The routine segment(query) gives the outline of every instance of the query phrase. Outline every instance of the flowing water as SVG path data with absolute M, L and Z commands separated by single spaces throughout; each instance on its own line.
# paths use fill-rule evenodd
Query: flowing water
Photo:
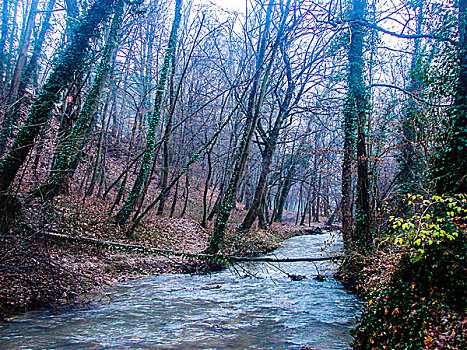
M 109 298 L 88 308 L 77 308 L 65 311 L 40 311 L 30 312 L 15 318 L 10 323 L 0 324 L 0 349 L 215 349 L 299 349 L 305 345 L 322 350 L 348 349 L 351 341 L 349 331 L 353 326 L 361 305 L 356 297 L 344 289 L 342 285 L 331 277 L 337 266 L 331 262 L 301 262 L 275 264 L 276 268 L 264 263 L 250 263 L 237 266 L 237 271 L 227 270 L 207 276 L 165 275 L 120 284 L 109 294 Z M 342 246 L 331 233 L 314 236 L 301 236 L 286 240 L 271 256 L 283 257 L 326 256 L 337 253 Z M 284 272 L 308 277 L 300 281 L 292 281 Z M 318 270 L 319 274 L 329 276 L 323 281 L 314 280 Z

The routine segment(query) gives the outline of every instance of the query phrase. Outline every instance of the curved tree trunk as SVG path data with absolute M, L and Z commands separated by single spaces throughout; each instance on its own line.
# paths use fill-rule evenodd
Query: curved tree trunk
M 156 139 L 156 132 L 160 122 L 163 102 L 163 98 L 166 87 L 166 83 L 170 64 L 174 55 L 177 42 L 177 34 L 181 19 L 181 12 L 182 0 L 176 0 L 175 12 L 168 44 L 165 55 L 156 91 L 155 105 L 154 110 L 149 123 L 146 145 L 140 170 L 135 181 L 131 191 L 126 200 L 123 206 L 115 216 L 115 222 L 121 225 L 126 223 L 137 204 L 140 199 L 140 194 L 148 181 L 155 153 Z
M 264 73 L 261 85 L 260 80 L 265 60 L 267 43 L 269 38 L 269 32 L 271 24 L 272 11 L 275 3 L 271 0 L 268 5 L 266 12 L 265 25 L 262 36 L 256 63 L 255 74 L 249 97 L 246 113 L 246 123 L 240 144 L 235 156 L 235 162 L 233 172 L 229 184 L 222 202 L 208 249 L 210 253 L 217 254 L 224 237 L 225 231 L 230 214 L 235 202 L 239 183 L 241 179 L 246 161 L 248 156 L 252 138 L 257 125 L 264 96 L 266 85 L 275 57 L 278 48 L 281 41 L 286 19 L 288 15 L 288 9 L 290 4 L 290 0 L 288 0 L 282 15 L 281 25 L 275 41 L 266 71 Z

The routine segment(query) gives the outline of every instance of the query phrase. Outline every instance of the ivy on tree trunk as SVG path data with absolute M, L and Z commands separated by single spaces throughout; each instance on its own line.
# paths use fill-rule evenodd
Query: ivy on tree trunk
M 350 29 L 350 41 L 348 51 L 349 68 L 347 80 L 348 90 L 344 114 L 344 156 L 342 172 L 342 201 L 343 223 L 342 227 L 345 249 L 353 248 L 361 252 L 367 252 L 372 246 L 370 207 L 369 199 L 368 157 L 366 147 L 366 133 L 368 98 L 366 94 L 366 89 L 363 77 L 363 48 L 365 32 L 365 28 L 362 24 L 365 18 L 366 0 L 352 0 L 351 4 L 349 25 Z M 352 181 L 352 169 L 355 152 L 355 144 L 357 148 L 356 152 L 357 172 L 357 189 L 355 217 L 355 230 L 353 226 L 352 205 L 353 200 Z
M 54 105 L 60 97 L 60 93 L 64 87 L 68 86 L 72 82 L 74 74 L 80 71 L 85 66 L 85 60 L 89 47 L 89 42 L 92 37 L 96 35 L 96 30 L 100 24 L 107 19 L 111 12 L 114 0 L 99 0 L 90 6 L 88 10 L 76 26 L 72 29 L 72 36 L 69 43 L 59 55 L 51 73 L 36 99 L 34 100 L 24 126 L 20 129 L 10 149 L 0 163 L 0 191 L 5 192 L 11 185 L 17 173 L 30 151 L 34 145 L 34 140 L 38 134 L 43 125 L 45 125 L 50 117 Z
M 107 78 L 112 68 L 111 62 L 117 44 L 119 31 L 122 23 L 124 4 L 123 0 L 118 0 L 115 6 L 115 11 L 108 37 L 103 51 L 103 55 L 94 81 L 86 97 L 83 107 L 80 112 L 76 122 L 73 126 L 70 133 L 59 140 L 55 161 L 48 176 L 46 188 L 43 192 L 48 197 L 52 197 L 60 193 L 66 193 L 68 188 L 69 173 L 76 158 L 82 151 L 85 145 L 86 136 L 90 130 L 96 117 L 96 112 L 101 95 Z
M 453 105 L 449 112 L 450 118 L 450 122 L 449 139 L 447 147 L 441 151 L 435 164 L 435 168 L 433 172 L 436 182 L 436 191 L 438 194 L 453 193 L 467 193 L 467 0 L 459 0 L 458 6 L 458 33 L 459 37 L 458 60 L 458 79 L 455 100 Z

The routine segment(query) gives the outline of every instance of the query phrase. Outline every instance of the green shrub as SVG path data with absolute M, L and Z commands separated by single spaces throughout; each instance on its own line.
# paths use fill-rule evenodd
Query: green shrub
M 444 197 L 435 196 L 428 200 L 418 196 L 409 195 L 409 203 L 412 207 L 412 215 L 408 218 L 391 218 L 395 235 L 387 239 L 404 248 L 404 253 L 388 285 L 382 289 L 371 291 L 368 295 L 368 302 L 355 331 L 355 349 L 464 349 L 467 341 L 465 334 L 466 320 L 465 316 L 466 304 L 466 217 L 466 195 L 459 195 L 455 197 Z

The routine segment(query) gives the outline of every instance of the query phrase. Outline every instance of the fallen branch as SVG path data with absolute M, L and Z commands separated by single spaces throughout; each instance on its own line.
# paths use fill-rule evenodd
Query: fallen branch
M 204 258 L 210 260 L 215 256 L 199 253 L 188 253 L 177 251 L 165 249 L 156 248 L 142 245 L 134 244 L 129 244 L 117 242 L 101 240 L 93 238 L 85 237 L 76 237 L 57 233 L 47 232 L 39 232 L 38 234 L 49 238 L 56 239 L 63 241 L 71 241 L 116 249 L 136 251 L 141 251 L 149 253 L 153 253 L 161 255 L 166 255 L 183 257 L 188 258 Z
M 198 253 L 190 253 L 158 248 L 135 244 L 127 244 L 118 242 L 106 241 L 92 238 L 82 237 L 75 237 L 58 233 L 44 232 L 39 232 L 40 235 L 50 238 L 65 241 L 70 241 L 107 247 L 115 249 L 138 251 L 168 256 L 175 256 L 185 258 L 191 258 L 205 260 L 209 260 L 229 262 L 307 262 L 322 261 L 337 260 L 343 258 L 342 256 L 322 257 L 310 257 L 288 258 L 255 257 L 242 257 L 226 255 L 217 255 Z

